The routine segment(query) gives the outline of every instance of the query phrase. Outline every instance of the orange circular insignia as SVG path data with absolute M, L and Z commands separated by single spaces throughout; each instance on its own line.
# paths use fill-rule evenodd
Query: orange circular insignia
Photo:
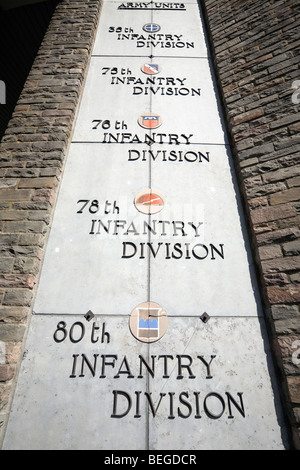
M 163 209 L 164 205 L 164 200 L 162 195 L 158 191 L 150 189 L 146 189 L 138 193 L 135 198 L 134 202 L 137 210 L 145 214 L 152 214 L 157 213 Z

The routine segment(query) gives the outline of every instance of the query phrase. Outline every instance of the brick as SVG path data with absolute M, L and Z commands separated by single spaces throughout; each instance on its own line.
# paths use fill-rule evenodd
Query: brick
M 291 240 L 297 239 L 300 235 L 300 230 L 299 228 L 295 226 L 296 227 L 290 227 L 279 230 L 274 230 L 273 232 L 260 234 L 256 237 L 259 245 L 263 244 L 274 243 L 272 242 L 282 243 L 286 241 Z
M 232 119 L 232 124 L 235 125 L 251 121 L 260 117 L 264 115 L 264 109 L 261 107 L 250 111 L 248 111 L 237 116 Z
M 15 371 L 15 367 L 8 365 L 1 365 L 0 363 L 0 382 L 6 382 L 10 380 L 14 377 Z
M 9 324 L 5 324 L 1 326 L 0 333 L 0 340 L 4 342 L 21 342 L 23 339 L 25 331 L 25 326 L 21 325 Z
M 267 297 L 271 305 L 274 304 L 287 303 L 295 303 L 300 302 L 300 286 L 291 285 L 293 286 L 283 287 L 271 286 L 266 289 L 267 293 Z
M 42 202 L 49 202 L 50 205 L 53 206 L 55 202 L 56 198 L 56 194 L 54 190 L 48 189 L 38 189 L 32 199 L 33 201 Z
M 58 117 L 66 116 L 68 117 L 72 117 L 73 115 L 73 111 L 69 110 L 55 109 L 57 110 L 45 110 L 42 114 L 43 117 L 53 116 Z
M 14 263 L 14 258 L 12 257 L 6 256 L 4 257 L 0 257 L 0 272 L 3 273 L 10 273 L 13 267 Z
M 282 180 L 283 181 L 291 177 L 295 177 L 296 175 L 300 175 L 300 166 L 294 166 L 286 168 L 282 168 L 273 172 L 265 173 L 267 174 L 262 175 L 262 178 L 263 182 L 268 183 L 274 182 Z
M 267 272 L 264 271 L 263 276 L 265 286 L 286 286 L 291 283 L 290 282 L 290 277 L 286 274 L 282 272 L 271 271 Z
M 24 178 L 20 181 L 19 186 L 19 188 L 53 188 L 57 179 L 50 177 L 44 177 L 42 178 Z
M 64 148 L 64 142 L 56 141 L 50 141 L 46 142 L 37 142 L 33 143 L 32 148 L 33 151 L 42 152 L 62 151 Z
M 296 240 L 289 242 L 283 244 L 283 251 L 284 255 L 288 256 L 300 254 L 300 239 L 299 239 L 297 240 Z
M 17 185 L 18 180 L 16 179 L 12 179 L 7 178 L 0 180 L 0 189 L 15 188 Z
M 283 192 L 286 188 L 286 186 L 284 182 L 279 182 L 275 183 L 267 184 L 263 185 L 261 184 L 257 186 L 252 188 L 252 189 L 247 191 L 247 193 L 248 197 L 252 198 L 256 196 L 257 197 L 267 195 L 271 194 L 270 195 L 270 199 L 275 195 L 271 193 L 273 193 L 278 194 L 278 190 L 279 191 Z M 287 201 L 285 202 L 289 202 L 291 201 Z
M 289 188 L 296 187 L 294 186 L 300 187 L 300 176 L 292 178 L 288 180 L 287 179 L 287 184 Z
M 293 318 L 298 316 L 299 314 L 299 309 L 297 305 L 272 305 L 271 309 L 272 315 L 275 320 L 278 319 Z
M 10 394 L 11 392 L 11 384 L 6 382 L 1 382 L 0 385 L 0 433 L 1 435 L 1 422 L 3 419 L 3 413 L 6 409 L 8 412 L 9 406 L 8 408 Z
M 273 153 L 274 149 L 274 147 L 273 143 L 263 143 L 265 144 L 255 146 L 249 149 L 239 152 L 239 157 L 242 161 L 243 160 L 247 158 L 251 158 L 255 157 L 258 158 L 262 156 L 267 156 L 269 159 L 268 155 Z M 271 167 L 270 167 L 272 170 L 272 165 L 277 164 L 273 162 L 270 162 Z M 269 168 L 265 170 L 265 171 L 269 171 Z M 262 170 L 261 173 L 263 172 Z
M 290 319 L 278 320 L 274 322 L 276 332 L 279 336 L 282 335 L 286 335 L 299 336 L 300 334 L 300 319 L 298 318 L 288 318 Z
M 298 144 L 300 143 L 300 136 L 298 135 L 294 135 L 296 136 L 290 136 L 285 139 L 281 139 L 274 143 L 274 146 L 275 150 L 279 150 L 285 148 L 293 147 Z M 298 159 L 298 164 L 299 162 L 299 157 Z
M 30 308 L 21 306 L 2 306 L 0 309 L 0 321 L 2 324 L 7 323 L 11 324 L 14 323 L 25 323 L 30 313 Z
M 7 211 L 0 211 L 0 220 L 11 220 L 9 221 L 18 220 L 23 220 L 27 218 L 28 216 L 28 215 L 27 211 L 19 211 L 13 210 L 9 210 Z
M 270 221 L 277 220 L 282 218 L 286 218 L 295 216 L 296 212 L 295 208 L 291 206 L 286 204 L 287 205 L 281 205 L 277 207 L 269 207 L 261 209 L 253 210 L 250 215 L 252 220 L 253 224 L 257 224 Z
M 300 407 L 294 407 L 293 410 L 296 422 L 298 423 L 298 427 L 300 423 Z M 298 429 L 299 431 L 300 432 L 300 428 Z M 299 435 L 300 438 L 300 433 Z
M 6 345 L 5 350 L 6 362 L 9 364 L 17 364 L 18 362 L 19 357 L 22 351 L 22 344 L 21 342 L 17 343 L 13 342 L 8 342 L 4 344 Z
M 37 221 L 23 222 L 8 221 L 6 224 L 6 228 L 8 232 L 19 232 L 19 233 L 23 232 L 44 233 L 45 233 L 46 230 L 45 223 L 41 221 Z
M 7 290 L 4 298 L 3 305 L 8 306 L 30 306 L 31 301 L 33 296 L 32 291 L 28 289 L 16 288 L 12 288 Z
M 288 127 L 290 134 L 299 134 L 300 132 L 300 122 L 297 122 L 293 124 Z
M 283 401 L 289 421 L 294 446 L 300 450 L 300 400 L 299 367 L 291 362 L 292 344 L 295 339 L 300 339 L 299 310 L 300 297 L 299 288 L 300 277 L 296 257 L 299 253 L 297 240 L 300 236 L 298 212 L 300 208 L 300 196 L 295 193 L 300 186 L 299 106 L 292 103 L 292 82 L 299 79 L 299 69 L 295 52 L 299 44 L 298 32 L 299 24 L 295 2 L 282 0 L 268 2 L 246 1 L 241 10 L 241 2 L 216 2 L 212 0 L 203 0 L 202 4 L 208 20 L 208 32 L 214 48 L 216 66 L 223 98 L 224 109 L 229 119 L 230 133 L 234 148 L 234 154 L 241 180 L 248 179 L 243 187 L 243 196 L 246 207 L 250 212 L 253 234 L 252 241 L 260 263 L 260 274 L 264 281 L 263 297 L 271 316 L 271 336 L 275 345 L 278 335 L 281 340 L 277 364 L 284 376 L 282 380 L 288 383 L 289 392 L 284 393 Z M 269 24 L 263 32 L 260 24 Z M 244 69 L 248 69 L 248 74 L 243 74 Z
M 45 243 L 44 236 L 41 234 L 29 233 L 31 234 L 20 234 L 19 241 L 19 245 L 22 246 L 37 246 L 42 247 L 44 244 Z
M 298 188 L 293 188 L 288 190 L 273 194 L 270 195 L 270 204 L 273 205 L 284 204 L 292 201 L 296 201 L 300 200 L 300 189 Z
M 14 271 L 21 274 L 29 274 L 35 276 L 37 276 L 39 271 L 40 265 L 39 260 L 35 257 L 29 257 L 25 256 L 27 257 L 18 257 L 15 262 L 14 267 Z
M 283 257 L 265 261 L 262 262 L 262 265 L 264 272 L 275 272 L 279 271 L 283 272 L 287 272 L 295 270 L 300 270 L 300 256 L 286 256 L 288 257 Z
M 292 403 L 296 404 L 300 404 L 300 377 L 288 377 L 287 379 L 288 387 Z
M 243 168 L 249 166 L 256 166 L 259 162 L 258 158 L 256 157 L 252 158 L 250 158 L 241 162 L 240 163 L 240 167 Z
M 300 337 L 296 335 L 292 335 L 288 336 L 279 336 L 278 339 L 278 344 L 280 348 L 281 353 L 283 357 L 288 357 L 290 360 L 295 350 L 295 342 L 300 340 Z
M 273 245 L 269 246 L 267 245 L 265 246 L 259 247 L 259 255 L 261 260 L 264 260 L 277 258 L 282 256 L 282 250 L 280 245 Z
M 36 278 L 33 276 L 29 274 L 30 275 L 9 274 L 4 274 L 0 275 L 0 287 L 6 288 L 13 287 L 27 287 L 31 289 L 33 288 L 36 282 Z
M 0 190 L 0 201 L 8 201 L 12 202 L 15 201 L 30 200 L 32 196 L 33 192 L 29 190 L 22 189 L 16 190 L 11 189 L 7 189 L 5 190 Z

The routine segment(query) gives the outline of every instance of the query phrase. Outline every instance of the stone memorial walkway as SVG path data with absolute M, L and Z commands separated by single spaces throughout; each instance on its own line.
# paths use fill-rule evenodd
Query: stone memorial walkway
M 38 290 L 23 363 L 3 448 L 68 449 L 283 449 L 284 437 L 268 344 L 243 215 L 200 11 L 197 2 L 118 2 L 105 0 L 84 89 L 70 146 Z

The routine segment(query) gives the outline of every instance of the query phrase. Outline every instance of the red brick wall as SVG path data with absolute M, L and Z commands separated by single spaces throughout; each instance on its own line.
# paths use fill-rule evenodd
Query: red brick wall
M 300 350 L 300 237 L 299 222 L 300 200 L 300 93 L 296 92 L 297 81 L 300 77 L 299 68 L 299 31 L 300 25 L 299 4 L 298 0 L 273 0 L 266 2 L 259 0 L 202 0 L 203 8 L 225 114 L 231 139 L 233 152 L 251 235 L 252 245 L 256 260 L 265 310 L 287 417 L 290 423 L 295 447 L 300 448 L 300 362 L 295 353 Z

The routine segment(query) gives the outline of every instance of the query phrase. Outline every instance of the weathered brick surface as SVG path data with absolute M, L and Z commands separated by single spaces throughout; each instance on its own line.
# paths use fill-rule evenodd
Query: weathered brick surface
M 5 431 L 16 375 L 22 354 L 22 347 L 27 329 L 44 252 L 46 239 L 50 225 L 75 114 L 79 99 L 101 7 L 101 0 L 88 0 L 84 1 L 64 0 L 58 5 L 8 127 L 0 145 L 0 329 L 0 445 Z
M 300 240 L 299 221 L 300 199 L 300 147 L 299 128 L 300 92 L 296 93 L 294 82 L 300 79 L 299 71 L 300 19 L 298 0 L 272 0 L 265 2 L 258 0 L 202 0 L 218 81 L 241 189 L 249 222 L 249 229 L 253 248 L 260 275 L 261 290 L 271 339 L 274 348 L 275 364 L 281 386 L 282 399 L 290 427 L 294 447 L 300 449 L 300 361 L 296 354 L 300 349 L 300 268 L 300 257 L 299 248 Z

